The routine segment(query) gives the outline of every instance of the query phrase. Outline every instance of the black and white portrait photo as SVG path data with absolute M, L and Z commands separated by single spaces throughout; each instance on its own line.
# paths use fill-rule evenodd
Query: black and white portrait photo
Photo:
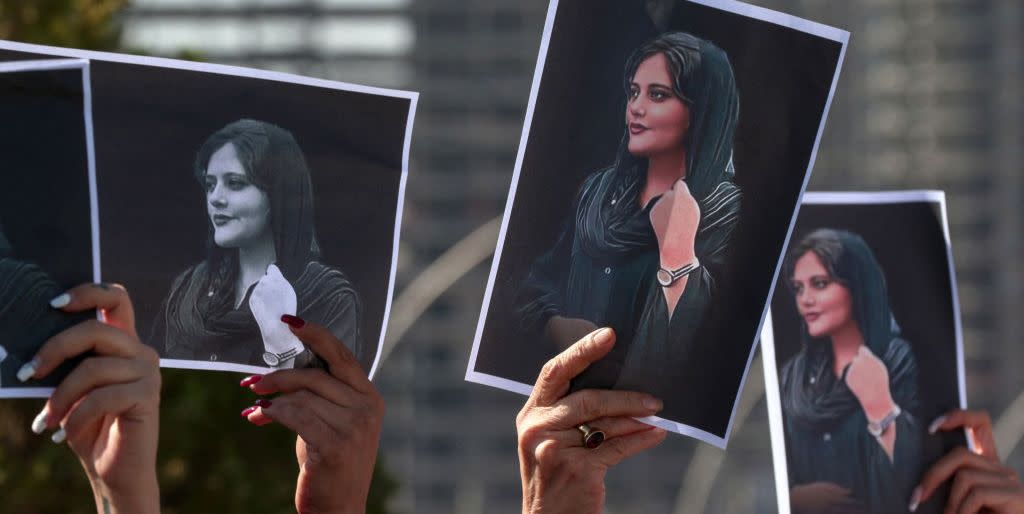
M 4 158 L 0 175 L 0 397 L 46 397 L 74 364 L 69 363 L 44 379 L 18 380 L 17 373 L 49 338 L 80 321 L 95 317 L 95 312 L 72 315 L 51 307 L 50 302 L 75 284 L 99 280 L 95 240 L 93 177 L 89 132 L 88 62 L 79 60 L 0 62 L 0 154 Z
M 778 399 L 769 403 L 772 431 L 780 435 L 773 446 L 774 457 L 786 472 L 786 478 L 776 477 L 793 512 L 904 512 L 925 471 L 954 446 L 967 444 L 963 432 L 930 434 L 928 428 L 934 419 L 955 408 L 965 408 L 960 321 L 945 212 L 945 198 L 941 192 L 914 191 L 877 193 L 807 193 L 772 301 L 772 328 L 763 339 L 768 393 Z M 919 506 L 917 512 L 942 512 L 945 493 Z M 833 506 L 818 511 L 813 506 Z
M 646 422 L 723 447 L 789 226 L 810 169 L 845 48 L 846 32 L 733 1 L 593 2 L 562 0 L 552 3 L 511 194 L 467 375 L 470 381 L 526 392 L 545 361 L 600 326 L 614 329 L 617 340 L 611 352 L 575 378 L 573 389 L 608 388 L 648 392 L 664 401 L 664 410 Z
M 375 371 L 393 291 L 401 215 L 416 94 L 236 67 L 6 43 L 0 50 L 0 57 L 25 58 L 39 52 L 90 58 L 104 277 L 126 285 L 135 305 L 140 337 L 160 353 L 164 367 L 252 372 L 317 365 L 319 359 L 306 349 L 282 319 L 291 316 L 326 327 L 355 357 L 369 374 Z

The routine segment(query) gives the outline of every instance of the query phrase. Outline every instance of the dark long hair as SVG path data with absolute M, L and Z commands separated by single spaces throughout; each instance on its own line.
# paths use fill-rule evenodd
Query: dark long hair
M 228 124 L 211 135 L 198 150 L 194 165 L 195 178 L 204 186 L 206 170 L 212 155 L 227 144 L 233 145 L 247 176 L 255 186 L 269 196 L 271 225 L 276 254 L 276 263 L 286 278 L 293 283 L 302 273 L 308 263 L 318 259 L 320 252 L 315 233 L 313 195 L 310 173 L 305 158 L 294 137 L 289 131 L 268 122 L 249 119 L 242 119 Z M 209 288 L 218 299 L 211 302 L 216 305 L 233 296 L 232 286 L 238 270 L 238 248 L 220 248 L 215 242 L 213 226 L 208 220 L 207 263 L 210 274 Z
M 631 84 L 640 64 L 657 53 L 666 56 L 674 92 L 689 108 L 690 125 L 683 142 L 686 152 L 687 164 L 686 183 L 697 200 L 705 197 L 723 180 L 732 177 L 731 161 L 736 127 L 739 115 L 739 96 L 732 67 L 726 53 L 711 42 L 683 32 L 667 32 L 638 47 L 627 61 L 623 79 L 623 86 L 627 99 L 631 93 Z M 628 152 L 629 133 L 626 129 L 619 147 L 616 166 L 620 169 L 639 168 L 646 172 L 646 159 L 636 157 Z
M 784 273 L 787 285 L 791 287 L 797 261 L 809 251 L 817 256 L 832 279 L 844 286 L 850 293 L 853 314 L 867 346 L 877 356 L 885 355 L 891 340 L 899 335 L 899 330 L 891 311 L 885 278 L 881 268 L 868 245 L 859 235 L 847 231 L 827 228 L 823 228 L 811 232 L 789 251 L 784 264 Z M 807 331 L 806 322 L 801 321 L 802 339 L 809 351 L 828 349 L 826 345 L 814 343 L 829 342 L 828 336 L 813 339 Z
M 666 55 L 674 93 L 688 105 L 690 125 L 683 142 L 686 152 L 686 181 L 691 193 L 701 206 L 703 226 L 732 225 L 738 213 L 739 193 L 731 179 L 734 174 L 732 159 L 735 133 L 739 114 L 739 95 L 731 65 L 725 52 L 709 41 L 681 32 L 667 32 L 636 48 L 626 63 L 622 85 L 628 98 L 637 68 L 645 60 L 655 54 Z M 593 255 L 618 253 L 655 244 L 646 219 L 637 220 L 637 205 L 646 180 L 648 160 L 631 154 L 628 150 L 630 133 L 626 128 L 620 141 L 615 163 L 598 178 L 587 183 L 583 196 L 588 199 L 578 212 L 584 247 Z

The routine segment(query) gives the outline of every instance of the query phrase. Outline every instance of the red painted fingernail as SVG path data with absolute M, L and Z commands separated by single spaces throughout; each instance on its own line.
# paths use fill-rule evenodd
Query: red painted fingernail
M 255 407 L 265 408 L 270 407 L 273 403 L 269 400 L 263 399 L 259 399 L 254 402 Z
M 257 407 L 255 406 L 250 406 L 242 411 L 241 413 L 241 417 L 246 418 L 251 414 L 256 411 Z
M 301 318 L 290 314 L 286 314 L 281 316 L 281 321 L 296 329 L 302 328 L 307 323 Z
M 263 377 L 262 375 L 252 375 L 254 376 L 249 376 L 240 381 L 239 385 L 242 387 L 249 387 L 259 382 Z

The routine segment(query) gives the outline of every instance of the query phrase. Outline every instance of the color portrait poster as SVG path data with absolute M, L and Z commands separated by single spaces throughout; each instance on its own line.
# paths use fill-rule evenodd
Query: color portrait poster
M 906 512 L 925 471 L 952 448 L 968 444 L 963 431 L 929 433 L 932 422 L 954 408 L 966 408 L 960 316 L 944 194 L 933 190 L 874 193 L 806 193 L 771 306 L 772 322 L 763 332 L 762 345 L 780 512 Z M 915 512 L 942 512 L 948 491 L 939 491 Z
M 665 401 L 662 412 L 644 421 L 724 448 L 774 279 L 800 197 L 810 173 L 844 55 L 848 32 L 731 0 L 606 1 L 562 0 L 551 3 L 507 206 L 467 372 L 467 380 L 528 394 L 544 362 L 595 328 L 609 325 L 617 334 L 612 352 L 575 378 L 572 388 L 607 388 L 645 391 Z
M 0 154 L 4 157 L 0 169 L 0 398 L 25 397 L 46 397 L 79 360 L 71 360 L 41 379 L 19 380 L 18 371 L 32 359 L 47 340 L 78 322 L 96 318 L 95 311 L 70 314 L 51 307 L 50 301 L 79 283 L 100 281 L 100 267 L 89 83 L 89 62 L 76 59 L 0 62 Z

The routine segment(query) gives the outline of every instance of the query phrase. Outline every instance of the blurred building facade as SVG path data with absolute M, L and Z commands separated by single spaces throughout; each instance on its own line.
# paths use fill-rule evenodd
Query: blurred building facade
M 811 182 L 812 190 L 946 189 L 965 329 L 969 403 L 999 415 L 1024 389 L 1024 376 L 1015 369 L 1024 361 L 1024 347 L 1015 337 L 1024 332 L 1024 272 L 1016 262 L 1024 252 L 1024 181 L 1020 169 L 1024 114 L 1019 97 L 1024 76 L 1024 5 L 1014 0 L 758 0 L 757 4 L 850 30 L 853 36 Z M 414 133 L 397 292 L 452 245 L 504 210 L 547 6 L 546 0 L 137 0 L 125 18 L 126 44 L 169 57 L 187 49 L 215 62 L 267 68 L 372 85 L 421 91 Z M 400 340 L 375 379 L 389 404 L 382 444 L 386 466 L 402 483 L 395 510 L 408 513 L 516 512 L 520 499 L 513 421 L 523 397 L 462 382 L 489 268 L 486 261 L 458 280 Z M 774 512 L 774 490 L 763 385 L 752 377 L 742 398 L 751 413 L 736 429 L 727 454 L 673 435 L 656 451 L 630 461 L 609 475 L 608 512 Z M 1009 455 L 1017 469 L 1024 469 L 1024 449 Z

